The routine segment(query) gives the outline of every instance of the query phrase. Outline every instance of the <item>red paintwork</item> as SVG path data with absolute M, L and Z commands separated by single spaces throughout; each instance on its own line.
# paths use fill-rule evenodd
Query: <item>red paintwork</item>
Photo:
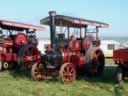
M 71 39 L 70 44 L 71 49 L 76 51 L 81 50 L 81 42 L 82 44 L 81 40 L 72 40 Z
M 85 60 L 85 56 L 82 56 L 84 55 L 80 52 L 82 48 L 82 41 L 80 40 L 76 40 L 72 39 L 70 42 L 70 48 L 64 49 L 63 49 L 62 53 L 63 51 L 64 56 L 63 57 L 64 63 L 68 62 L 72 62 L 76 67 L 77 68 L 79 69 L 80 68 L 85 64 L 86 64 Z
M 84 50 L 88 50 L 91 46 L 93 39 L 92 41 L 92 37 L 88 36 L 83 40 L 83 46 Z
M 32 46 L 25 49 L 24 55 L 23 55 L 23 62 L 30 62 L 31 63 L 32 61 L 34 62 L 37 61 L 37 62 L 40 62 L 40 59 L 41 59 L 40 52 L 35 48 L 35 46 Z M 30 50 L 30 49 L 32 49 Z M 31 51 L 32 50 L 32 51 Z
M 15 53 L 11 56 L 13 56 L 13 61 L 15 61 L 16 62 L 18 58 L 17 57 L 16 53 Z
M 22 57 L 18 57 L 19 51 L 23 48 L 21 47 L 26 46 L 30 44 L 34 46 L 34 48 L 29 50 L 26 51 L 28 51 L 32 53 L 32 54 L 29 54 L 25 53 L 24 56 L 23 60 L 29 61 L 30 65 L 34 60 L 38 62 L 39 62 L 41 58 L 40 53 L 36 47 L 38 43 L 38 40 L 36 36 L 31 34 L 31 37 L 29 37 L 28 33 L 27 33 L 29 29 L 35 30 L 32 32 L 34 33 L 34 31 L 38 30 L 43 30 L 43 28 L 38 26 L 29 25 L 29 24 L 18 23 L 10 21 L 0 20 L 0 29 L 1 27 L 0 31 L 4 33 L 5 32 L 7 32 L 6 36 L 4 36 L 1 34 L 2 36 L 0 36 L 0 59 L 2 62 L 3 65 L 3 62 L 11 63 L 16 62 L 18 63 L 18 59 Z M 36 41 L 35 42 L 33 45 L 32 40 Z M 23 53 L 25 49 L 26 52 L 25 48 L 23 51 L 22 49 Z M 3 29 L 5 30 L 7 31 L 3 31 Z M 32 52 L 30 51 L 32 50 Z M 29 43 L 30 42 L 32 43 Z M 29 56 L 30 55 L 32 56 Z
M 64 49 L 62 50 L 63 56 L 63 61 L 65 62 L 69 62 L 70 61 L 71 51 L 67 48 L 68 49 Z
M 17 60 L 17 55 L 14 53 L 15 54 L 11 53 L 5 53 L 7 54 L 3 54 L 3 56 L 1 56 L 0 60 L 2 60 L 8 62 L 16 62 Z
M 25 45 L 28 44 L 29 40 L 27 35 L 23 33 L 19 33 L 16 37 L 15 40 L 15 44 L 16 42 L 17 46 Z
M 100 44 L 99 40 L 98 35 L 99 30 L 98 29 L 102 27 L 102 28 L 109 27 L 109 25 L 101 22 L 98 22 L 84 19 L 67 16 L 62 15 L 58 15 L 54 14 L 57 12 L 53 11 L 49 11 L 49 16 L 41 20 L 42 25 L 43 24 L 50 25 L 50 35 L 51 43 L 52 47 L 50 46 L 47 47 L 46 52 L 43 56 L 42 54 L 42 65 L 44 66 L 44 70 L 46 70 L 46 77 L 48 73 L 47 69 L 48 70 L 52 70 L 53 71 L 48 71 L 52 73 L 54 71 L 60 71 L 61 74 L 60 75 L 63 80 L 63 77 L 61 76 L 65 75 L 64 79 L 69 80 L 70 80 L 69 78 L 73 78 L 73 76 L 75 77 L 76 74 L 75 74 L 72 76 L 68 78 L 68 76 L 67 73 L 64 73 L 63 69 L 67 70 L 65 71 L 67 72 L 71 70 L 71 68 L 67 68 L 69 67 L 67 65 L 64 69 L 63 66 L 64 66 L 68 63 L 74 66 L 75 67 L 74 70 L 85 71 L 85 68 L 87 64 L 92 63 L 91 65 L 92 67 L 93 61 L 96 66 L 97 66 L 95 69 L 96 69 L 95 74 L 98 69 L 99 72 L 99 69 L 97 68 L 101 68 L 101 72 L 104 66 L 104 56 L 102 53 L 100 56 L 95 53 L 97 57 L 94 56 L 93 58 L 89 57 L 92 53 L 95 49 L 95 48 L 99 46 Z M 91 32 L 92 31 L 88 31 L 88 26 L 95 26 L 95 30 Z M 58 27 L 59 25 L 60 29 L 60 32 L 56 31 L 56 25 Z M 96 37 L 92 38 L 94 35 L 91 35 L 90 37 L 90 33 L 95 33 L 95 36 Z M 66 29 L 63 33 L 62 27 L 66 27 Z M 74 29 L 73 33 L 72 30 L 70 33 L 70 29 L 71 31 L 73 27 Z M 85 34 L 83 34 L 81 33 L 85 32 Z M 91 47 L 95 47 L 94 49 Z M 95 39 L 95 43 L 94 40 L 94 38 Z M 88 57 L 86 56 L 87 54 L 88 56 Z M 62 45 L 64 46 L 59 46 Z M 92 61 L 90 60 L 93 59 Z M 70 72 L 69 74 L 71 75 Z M 92 52 L 90 52 L 91 50 Z M 102 63 L 102 67 L 101 65 Z M 84 31 L 83 30 L 84 28 Z M 66 33 L 67 31 L 67 34 Z M 59 34 L 60 33 L 62 34 Z M 66 37 L 67 36 L 67 39 Z M 93 43 L 94 42 L 94 45 Z M 91 48 L 93 49 L 90 49 Z M 99 62 L 100 61 L 102 62 Z M 98 64 L 95 64 L 96 63 Z M 100 64 L 100 67 L 99 66 Z
M 40 60 L 41 57 L 37 54 L 38 55 L 30 56 L 26 56 L 28 55 L 24 56 L 24 61 L 27 62 L 36 60 Z
M 108 25 L 102 24 L 94 22 L 87 21 L 83 20 L 73 20 L 72 23 L 83 25 L 95 26 L 103 28 L 108 28 L 110 26 Z
M 5 60 L 8 62 L 12 61 L 12 54 L 10 53 L 6 53 L 5 56 Z
M 115 50 L 113 53 L 113 60 L 118 63 L 123 64 L 125 64 L 127 62 L 128 64 L 128 49 L 118 49 L 120 50 Z
M 4 39 L 3 44 L 4 48 L 5 47 L 13 46 L 13 41 L 10 39 Z
M 86 64 L 85 57 L 84 56 L 80 56 L 80 54 L 78 55 L 77 53 L 76 55 L 72 55 L 71 58 L 71 62 L 75 65 L 77 69 L 82 69 L 84 64 Z
M 25 24 L 11 21 L 4 20 L 0 20 L 0 26 L 11 27 L 13 30 L 13 28 L 17 29 L 15 28 L 27 29 L 40 30 L 44 30 L 45 28 L 44 27 L 29 25 L 31 24 Z

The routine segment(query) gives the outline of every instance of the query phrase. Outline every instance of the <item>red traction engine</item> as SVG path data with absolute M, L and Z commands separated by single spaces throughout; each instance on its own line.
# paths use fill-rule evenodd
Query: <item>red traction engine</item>
M 43 79 L 47 79 L 47 77 L 51 76 L 55 77 L 59 75 L 64 83 L 68 84 L 69 83 L 73 82 L 76 78 L 76 73 L 78 72 L 83 73 L 88 73 L 92 75 L 99 75 L 103 72 L 104 66 L 104 55 L 102 51 L 97 47 L 100 45 L 100 41 L 98 37 L 98 29 L 104 27 L 108 27 L 108 24 L 93 21 L 84 19 L 61 15 L 56 15 L 56 12 L 54 11 L 50 11 L 49 14 L 49 16 L 41 20 L 41 24 L 50 25 L 50 35 L 51 45 L 47 46 L 45 54 L 42 55 L 42 58 L 41 63 L 34 64 L 32 68 L 32 75 L 35 80 Z M 92 26 L 96 29 L 91 31 L 88 30 L 88 26 Z M 58 34 L 57 31 L 60 31 Z
M 118 49 L 113 51 L 113 59 L 115 63 L 115 64 L 119 65 L 117 66 L 116 75 L 118 83 L 120 83 L 124 80 L 128 78 L 125 77 L 128 77 L 128 48 L 121 48 L 123 49 Z
M 0 70 L 7 69 L 13 67 L 17 65 L 22 69 L 31 69 L 32 64 L 36 62 L 39 62 L 41 58 L 41 55 L 37 48 L 38 41 L 35 35 L 35 31 L 38 30 L 42 30 L 42 28 L 38 26 L 34 26 L 26 24 L 18 23 L 9 21 L 1 20 L 0 21 Z

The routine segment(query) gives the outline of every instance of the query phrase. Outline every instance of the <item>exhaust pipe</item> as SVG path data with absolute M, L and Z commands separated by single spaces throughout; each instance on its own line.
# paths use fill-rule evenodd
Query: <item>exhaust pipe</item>
M 50 39 L 52 48 L 55 48 L 56 44 L 55 45 L 56 32 L 55 33 L 56 29 L 55 22 L 56 11 L 51 11 L 49 12 L 50 24 L 50 35 L 51 41 Z

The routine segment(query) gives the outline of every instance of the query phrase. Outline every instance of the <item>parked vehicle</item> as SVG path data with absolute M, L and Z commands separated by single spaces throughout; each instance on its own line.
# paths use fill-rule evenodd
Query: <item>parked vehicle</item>
M 128 48 L 121 48 L 123 49 L 114 50 L 113 53 L 113 59 L 116 65 L 117 64 L 118 65 L 116 73 L 117 80 L 120 84 L 123 80 L 125 80 L 127 76 L 128 78 Z
M 41 24 L 48 25 L 50 26 L 50 37 L 51 43 L 48 47 L 47 45 L 46 51 L 44 55 L 42 55 L 41 63 L 36 63 L 33 65 L 31 73 L 34 80 L 45 79 L 48 77 L 46 76 L 51 76 L 55 77 L 59 75 L 64 83 L 69 84 L 67 83 L 72 83 L 76 78 L 76 73 L 80 72 L 85 73 L 87 73 L 91 75 L 96 75 L 98 76 L 102 74 L 103 73 L 105 61 L 104 60 L 104 55 L 102 51 L 99 47 L 100 43 L 100 40 L 98 36 L 99 30 L 99 28 L 107 28 L 109 25 L 105 23 L 89 20 L 73 17 L 61 15 L 56 15 L 56 12 L 54 11 L 50 11 L 49 14 L 49 16 L 41 20 Z M 88 26 L 93 26 L 94 28 L 94 30 L 90 30 L 89 31 Z M 56 32 L 59 31 L 55 29 L 60 29 L 59 33 Z M 62 29 L 66 28 L 65 29 L 65 30 Z
M 43 30 L 43 28 L 38 26 L 35 26 L 27 24 L 20 23 L 9 21 L 4 20 L 0 20 L 0 70 L 7 69 L 14 66 L 19 65 L 21 69 L 26 70 L 31 69 L 33 63 L 38 63 L 41 59 L 41 55 L 39 50 L 37 49 L 38 41 L 36 36 L 35 33 L 36 30 Z
M 105 57 L 110 58 L 114 57 L 113 56 L 113 51 L 122 47 L 124 45 L 121 45 L 121 43 L 117 41 L 113 40 L 101 40 L 101 44 L 100 47 L 102 50 L 105 56 Z

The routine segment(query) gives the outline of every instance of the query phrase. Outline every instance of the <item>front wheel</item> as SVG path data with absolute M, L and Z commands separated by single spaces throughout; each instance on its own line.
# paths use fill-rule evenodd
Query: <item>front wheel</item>
M 38 81 L 39 80 L 45 80 L 46 78 L 45 74 L 44 73 L 44 69 L 43 65 L 39 63 L 36 63 L 32 65 L 31 74 L 31 75 L 33 79 L 34 80 Z
M 71 63 L 65 63 L 61 66 L 59 74 L 63 83 L 65 84 L 69 84 L 74 82 L 76 78 L 76 71 L 75 66 Z

